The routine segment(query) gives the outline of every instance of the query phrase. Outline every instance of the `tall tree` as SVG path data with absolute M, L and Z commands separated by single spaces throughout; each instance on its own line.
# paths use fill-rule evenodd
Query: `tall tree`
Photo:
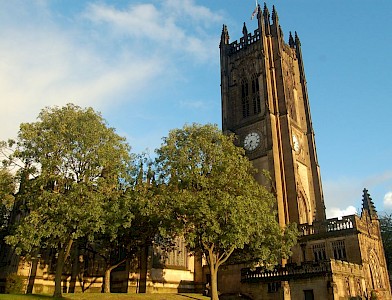
M 5 168 L 0 168 L 0 237 L 2 237 L 2 234 L 5 230 L 8 224 L 12 207 L 14 202 L 14 195 L 16 186 L 15 185 L 15 180 L 13 175 Z
M 20 159 L 24 164 L 22 171 L 28 175 L 28 186 L 19 197 L 23 200 L 28 211 L 22 222 L 20 222 L 13 234 L 6 238 L 7 243 L 13 245 L 20 254 L 23 250 L 28 253 L 38 248 L 52 248 L 57 249 L 57 255 L 54 296 L 61 297 L 61 277 L 64 265 L 74 241 L 82 237 L 93 240 L 95 233 L 103 229 L 104 225 L 105 206 L 109 202 L 116 202 L 123 192 L 122 183 L 126 182 L 130 159 L 129 148 L 124 139 L 116 134 L 114 129 L 108 127 L 102 116 L 91 108 L 84 109 L 71 104 L 61 107 L 45 108 L 40 112 L 37 122 L 21 124 L 14 152 L 12 158 Z
M 146 293 L 147 289 L 148 253 L 149 248 L 153 245 L 158 245 L 162 248 L 168 248 L 172 243 L 178 231 L 177 220 L 172 218 L 172 205 L 165 196 L 167 191 L 166 185 L 155 181 L 155 178 L 153 162 L 142 158 L 140 164 L 139 173 L 133 187 L 127 191 L 129 208 L 134 214 L 134 220 L 133 224 L 127 231 L 127 235 L 130 239 L 130 249 L 138 255 L 139 269 L 140 279 L 138 293 Z
M 105 263 L 105 270 L 103 278 L 103 293 L 110 293 L 110 282 L 111 272 L 126 261 L 130 254 L 130 250 L 128 246 L 131 241 L 131 238 L 128 233 L 133 222 L 134 218 L 134 213 L 129 208 L 128 199 L 125 192 L 119 197 L 117 201 L 109 201 L 104 204 L 104 212 L 102 218 L 104 223 L 102 229 L 94 235 L 94 237 L 92 241 L 85 240 L 85 245 L 84 250 L 91 252 L 94 254 L 99 256 Z M 121 251 L 122 255 L 118 255 Z
M 234 145 L 234 137 L 223 135 L 217 126 L 196 124 L 170 131 L 161 148 L 157 150 L 160 173 L 160 179 L 168 184 L 171 189 L 171 199 L 176 212 L 175 218 L 182 220 L 185 239 L 191 249 L 202 251 L 206 256 L 211 275 L 211 299 L 218 300 L 217 281 L 217 273 L 220 266 L 225 263 L 236 249 L 243 249 L 246 245 L 254 250 L 252 260 L 265 264 L 275 264 L 281 258 L 286 256 L 295 240 L 295 234 L 290 227 L 286 233 L 279 227 L 274 207 L 275 199 L 267 190 L 256 182 L 253 176 L 254 170 L 251 164 L 244 154 L 244 150 Z
M 387 267 L 389 271 L 389 273 L 392 273 L 392 214 L 385 214 L 379 217 L 380 225 L 381 235 L 383 243 L 387 265 Z

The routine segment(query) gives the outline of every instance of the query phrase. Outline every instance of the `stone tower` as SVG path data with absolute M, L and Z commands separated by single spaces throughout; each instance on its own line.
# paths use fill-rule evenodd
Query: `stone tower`
M 279 223 L 283 226 L 289 222 L 300 224 L 313 224 L 314 221 L 325 221 L 325 208 L 316 151 L 314 133 L 312 125 L 304 68 L 301 51 L 301 44 L 297 34 L 293 37 L 290 32 L 288 44 L 284 42 L 277 11 L 273 8 L 271 17 L 266 5 L 262 11 L 258 6 L 257 20 L 258 26 L 254 33 L 249 33 L 245 24 L 239 41 L 229 42 L 229 35 L 227 27 L 223 26 L 220 44 L 222 112 L 222 128 L 225 133 L 235 133 L 238 145 L 245 147 L 247 155 L 259 171 L 255 177 L 260 183 L 269 187 L 276 194 Z M 262 170 L 267 170 L 270 176 L 266 175 Z
M 223 26 L 220 45 L 222 110 L 222 128 L 224 132 L 236 134 L 236 143 L 244 148 L 248 157 L 259 171 L 256 176 L 259 183 L 268 187 L 276 194 L 278 217 L 283 228 L 288 222 L 296 222 L 300 233 L 297 244 L 292 248 L 292 256 L 281 265 L 270 270 L 261 266 L 257 268 L 244 268 L 240 265 L 230 265 L 221 270 L 218 282 L 219 290 L 222 294 L 243 294 L 255 300 L 264 299 L 369 299 L 371 295 L 377 294 L 380 299 L 391 299 L 390 285 L 380 232 L 379 221 L 375 207 L 367 190 L 363 190 L 362 210 L 361 215 L 351 215 L 326 220 L 324 203 L 310 110 L 300 42 L 297 34 L 289 35 L 288 44 L 284 42 L 283 35 L 275 7 L 271 16 L 265 5 L 263 11 L 258 7 L 257 13 L 258 27 L 253 33 L 249 33 L 244 23 L 242 36 L 238 41 L 230 42 L 227 27 Z

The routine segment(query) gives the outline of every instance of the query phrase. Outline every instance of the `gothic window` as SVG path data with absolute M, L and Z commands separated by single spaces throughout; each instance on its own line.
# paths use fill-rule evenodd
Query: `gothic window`
M 346 253 L 344 240 L 342 240 L 338 241 L 332 242 L 333 253 L 334 259 L 341 260 L 346 260 Z
M 174 250 L 170 252 L 169 252 L 168 256 L 166 260 L 166 265 L 171 266 L 182 267 L 186 267 L 186 256 L 187 252 L 186 251 L 185 242 L 183 238 L 177 238 L 176 241 L 176 246 Z
M 304 290 L 304 299 L 307 300 L 314 300 L 314 295 L 313 290 Z
M 326 244 L 323 243 L 319 244 L 313 245 L 313 252 L 315 261 L 319 261 L 326 260 L 326 256 L 325 245 Z
M 281 282 L 272 282 L 268 283 L 268 293 L 274 293 L 278 292 L 278 291 L 280 287 Z
M 185 269 L 188 267 L 187 262 L 187 257 L 188 255 L 184 238 L 176 238 L 174 248 L 166 252 L 163 248 L 157 247 L 154 250 L 154 257 L 153 262 L 155 267 L 161 267 L 176 268 Z
M 249 97 L 248 82 L 246 81 L 242 81 L 241 88 L 241 94 L 242 112 L 243 118 L 249 117 L 250 112 L 249 103 Z
M 255 114 L 255 115 L 261 112 L 260 100 L 259 89 L 259 81 L 257 76 L 253 76 L 252 81 L 252 90 L 253 108 L 253 114 Z
M 290 115 L 296 122 L 298 119 L 297 112 L 297 108 L 299 104 L 298 101 L 298 93 L 295 87 L 290 94 L 291 95 L 293 99 L 290 101 L 289 108 Z

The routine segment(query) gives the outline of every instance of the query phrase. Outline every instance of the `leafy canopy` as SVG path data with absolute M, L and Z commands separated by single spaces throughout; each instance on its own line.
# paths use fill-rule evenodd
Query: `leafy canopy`
M 24 163 L 23 172 L 27 173 L 27 180 L 20 184 L 27 187 L 18 196 L 19 201 L 26 204 L 28 214 L 13 235 L 7 238 L 7 242 L 13 245 L 17 245 L 19 252 L 23 249 L 30 253 L 35 247 L 58 247 L 59 244 L 63 245 L 68 241 L 84 236 L 92 239 L 94 233 L 102 229 L 104 225 L 105 204 L 116 201 L 121 194 L 123 189 L 122 183 L 126 182 L 130 161 L 129 148 L 124 139 L 116 134 L 113 128 L 109 128 L 103 118 L 91 108 L 83 109 L 70 103 L 61 108 L 56 107 L 43 109 L 39 115 L 37 122 L 21 124 L 12 159 L 18 159 Z
M 387 264 L 388 269 L 391 273 L 392 267 L 392 214 L 384 214 L 379 218 L 381 235 L 385 253 Z
M 194 124 L 184 126 L 184 128 L 170 131 L 161 148 L 157 150 L 160 179 L 166 182 L 172 191 L 172 202 L 176 209 L 176 218 L 182 220 L 185 238 L 189 246 L 194 250 L 201 249 L 206 255 L 213 256 L 213 260 L 217 263 L 217 267 L 227 259 L 235 249 L 252 248 L 253 259 L 265 263 L 276 263 L 282 256 L 286 256 L 295 239 L 295 233 L 290 227 L 285 234 L 278 224 L 274 207 L 275 197 L 262 186 L 256 182 L 253 176 L 255 171 L 245 154 L 243 149 L 234 145 L 234 137 L 225 135 L 214 125 L 202 125 Z
M 0 168 L 0 234 L 4 230 L 8 223 L 9 218 L 10 214 L 14 201 L 14 195 L 16 186 L 14 176 L 5 168 Z

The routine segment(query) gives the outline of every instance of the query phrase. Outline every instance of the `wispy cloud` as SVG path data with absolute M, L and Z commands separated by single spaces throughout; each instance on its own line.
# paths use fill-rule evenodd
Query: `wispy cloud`
M 44 106 L 61 105 L 70 102 L 83 106 L 92 106 L 99 110 L 124 102 L 144 102 L 143 95 L 147 95 L 152 81 L 155 86 L 165 86 L 165 82 L 172 80 L 174 74 L 178 77 L 183 76 L 183 70 L 177 68 L 176 57 L 185 57 L 184 61 L 192 61 L 207 62 L 211 57 L 211 52 L 216 51 L 216 40 L 204 28 L 220 18 L 208 9 L 190 1 L 160 1 L 160 7 L 152 4 L 130 4 L 124 10 L 101 2 L 87 5 L 69 15 L 60 15 L 62 11 L 53 9 L 54 4 L 49 1 L 13 1 L 0 3 L 0 37 L 2 41 L 0 45 L 0 97 L 2 129 L 0 135 L 0 141 L 15 136 L 20 123 L 33 121 Z M 191 20 L 199 22 L 201 31 L 189 31 L 186 23 L 179 22 L 181 9 Z
M 372 176 L 365 179 L 364 182 L 365 186 L 374 186 L 386 183 L 386 182 L 390 182 L 388 183 L 392 184 L 392 170 L 388 170 L 378 174 L 376 174 Z
M 164 3 L 165 11 L 170 11 L 174 16 L 186 18 L 191 21 L 196 21 L 198 25 L 200 21 L 205 27 L 215 22 L 222 22 L 223 19 L 221 15 L 211 11 L 209 8 L 195 4 L 195 1 L 191 0 L 166 0 Z
M 216 39 L 209 34 L 207 30 L 209 24 L 221 21 L 222 17 L 218 14 L 213 13 L 206 7 L 197 5 L 192 1 L 167 0 L 162 2 L 160 7 L 150 4 L 131 4 L 127 9 L 121 9 L 105 4 L 89 4 L 85 13 L 84 17 L 95 23 L 100 24 L 104 23 L 108 24 L 116 35 L 123 35 L 138 39 L 147 39 L 155 43 L 151 46 L 156 48 L 163 55 L 169 51 L 178 53 L 184 51 L 199 61 L 203 61 L 211 59 L 211 54 L 217 43 Z M 193 21 L 198 23 L 197 29 L 189 27 L 188 23 Z M 185 16 L 188 22 L 180 22 Z
M 191 100 L 184 100 L 180 101 L 180 106 L 185 108 L 192 109 L 203 109 L 207 107 L 207 105 L 204 101 L 198 100 L 193 101 Z
M 367 188 L 369 191 L 376 205 L 377 212 L 388 211 L 392 209 L 392 182 L 392 171 L 386 169 L 386 171 L 368 176 L 369 177 L 342 177 L 324 180 L 323 185 L 325 199 L 327 210 L 327 217 L 338 216 L 349 211 L 354 212 L 352 208 L 356 207 L 357 212 L 361 208 L 362 202 L 362 194 L 363 188 Z

